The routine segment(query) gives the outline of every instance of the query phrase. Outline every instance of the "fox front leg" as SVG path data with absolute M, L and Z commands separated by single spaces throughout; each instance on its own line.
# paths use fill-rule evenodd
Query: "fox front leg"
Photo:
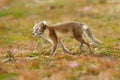
M 73 52 L 69 51 L 64 45 L 62 40 L 59 40 L 60 45 L 62 49 L 65 53 L 73 54 Z
M 46 38 L 42 35 L 38 36 L 43 39 L 52 44 L 54 43 L 50 40 L 51 39 Z

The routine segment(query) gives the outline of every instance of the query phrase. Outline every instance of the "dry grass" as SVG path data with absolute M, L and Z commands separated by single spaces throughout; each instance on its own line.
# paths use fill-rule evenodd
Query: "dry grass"
M 12 0 L 0 0 L 0 8 L 7 6 Z
M 120 30 L 119 26 L 120 18 L 119 14 L 120 12 L 120 8 L 119 3 L 115 3 L 110 2 L 107 0 L 90 0 L 92 1 L 86 0 L 67 0 L 69 1 L 61 0 L 45 0 L 41 2 L 37 2 L 37 0 L 20 0 L 18 3 L 18 0 L 1 0 L 0 5 L 0 80 L 56 80 L 110 80 L 119 80 L 120 78 L 120 35 Z M 98 38 L 104 42 L 104 45 L 94 46 L 92 46 L 95 53 L 94 55 L 89 54 L 88 49 L 87 51 L 85 46 L 85 52 L 81 54 L 79 50 L 79 46 L 77 42 L 73 39 L 69 38 L 65 40 L 65 43 L 66 47 L 75 52 L 75 55 L 63 54 L 63 52 L 60 47 L 58 47 L 57 54 L 58 55 L 52 56 L 50 54 L 51 48 L 51 44 L 48 43 L 36 37 L 32 37 L 32 28 L 36 19 L 37 21 L 38 19 L 42 22 L 45 18 L 48 22 L 48 24 L 53 24 L 59 22 L 71 20 L 80 21 L 78 22 L 83 22 L 89 25 L 93 32 Z M 39 42 L 40 44 L 38 48 L 37 50 L 36 48 L 38 42 Z

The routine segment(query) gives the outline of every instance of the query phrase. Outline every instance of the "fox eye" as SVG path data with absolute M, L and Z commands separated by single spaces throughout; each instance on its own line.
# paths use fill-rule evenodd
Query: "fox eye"
M 38 29 L 39 28 L 35 29 L 38 30 Z

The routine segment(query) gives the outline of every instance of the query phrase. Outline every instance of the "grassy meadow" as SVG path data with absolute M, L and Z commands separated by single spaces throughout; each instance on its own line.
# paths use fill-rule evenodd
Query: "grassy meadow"
M 120 4 L 119 0 L 0 0 L 0 80 L 120 80 Z M 58 46 L 57 50 L 57 54 L 55 56 L 51 56 L 51 53 L 50 55 L 52 45 L 40 38 L 32 36 L 32 31 L 34 24 L 36 20 L 43 21 L 43 20 L 47 20 L 48 24 L 54 24 L 59 22 L 68 21 L 76 21 L 80 22 L 85 23 L 91 27 L 93 34 L 105 44 L 102 45 L 92 46 L 93 52 L 94 50 L 94 55 L 91 55 L 86 47 L 87 46 L 84 46 L 85 50 L 83 53 L 80 53 L 79 46 L 80 46 L 78 42 L 72 38 L 67 38 L 64 42 L 64 43 L 68 49 L 75 52 L 75 55 L 64 54 L 64 53 L 60 47 Z M 39 44 L 38 48 L 36 48 L 38 42 Z

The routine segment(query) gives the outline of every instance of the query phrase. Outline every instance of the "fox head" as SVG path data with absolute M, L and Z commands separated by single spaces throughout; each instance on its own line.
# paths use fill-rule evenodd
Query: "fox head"
M 41 22 L 37 21 L 36 21 L 33 28 L 33 33 L 32 33 L 34 36 L 41 35 L 43 34 L 46 28 L 46 21 Z

